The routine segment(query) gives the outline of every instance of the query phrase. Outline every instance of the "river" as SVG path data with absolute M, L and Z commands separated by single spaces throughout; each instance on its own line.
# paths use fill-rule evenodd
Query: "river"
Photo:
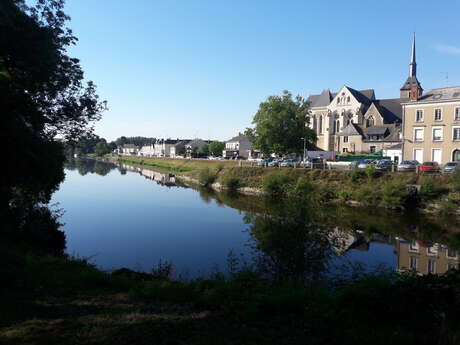
M 297 279 L 353 269 L 362 271 L 415 269 L 419 273 L 443 273 L 451 267 L 457 267 L 459 259 L 457 252 L 460 244 L 457 220 L 450 218 L 433 219 L 425 215 L 382 212 L 377 210 L 332 206 L 310 205 L 292 205 L 263 198 L 221 193 L 187 187 L 172 175 L 126 165 L 120 165 L 85 159 L 78 159 L 67 163 L 65 181 L 53 197 L 53 202 L 65 211 L 62 220 L 67 242 L 67 254 L 85 258 L 104 270 L 113 270 L 124 267 L 147 272 L 160 263 L 168 262 L 173 265 L 175 278 L 186 279 L 250 267 L 266 274 Z

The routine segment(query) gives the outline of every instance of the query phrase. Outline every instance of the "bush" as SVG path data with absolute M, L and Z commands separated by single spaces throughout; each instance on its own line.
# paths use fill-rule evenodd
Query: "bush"
M 338 193 L 338 199 L 341 201 L 347 201 L 351 200 L 353 195 L 352 191 L 348 190 L 340 190 Z
M 363 185 L 357 192 L 356 190 L 355 196 L 356 200 L 368 206 L 376 206 L 380 203 L 379 202 L 380 191 L 373 186 L 367 185 Z
M 264 192 L 274 197 L 278 197 L 285 196 L 288 190 L 289 186 L 292 182 L 290 177 L 282 173 L 272 173 L 267 175 L 263 177 L 262 185 Z
M 456 190 L 460 190 L 460 171 L 454 171 L 456 172 L 452 175 L 452 179 L 453 185 Z
M 213 184 L 215 182 L 216 178 L 216 174 L 209 169 L 210 168 L 206 168 L 202 170 L 201 170 L 198 178 L 200 183 L 204 186 L 209 186 Z
M 382 195 L 381 206 L 390 209 L 403 209 L 407 203 L 410 193 L 405 184 L 401 182 L 391 182 L 386 184 L 383 188 Z
M 316 189 L 315 197 L 318 202 L 325 203 L 337 198 L 337 193 L 331 188 L 326 185 L 319 185 Z
M 314 185 L 311 182 L 308 178 L 304 177 L 299 177 L 297 181 L 292 190 L 292 194 L 294 197 L 303 198 L 307 198 L 311 196 L 315 189 Z
M 240 181 L 238 178 L 230 176 L 226 176 L 223 181 L 223 185 L 229 190 L 232 191 L 236 191 L 240 186 Z
M 429 201 L 435 199 L 444 193 L 445 191 L 444 189 L 439 187 L 434 184 L 432 180 L 429 180 L 422 184 L 419 192 L 419 196 L 422 201 Z
M 366 167 L 365 172 L 366 176 L 369 181 L 373 180 L 377 175 L 377 172 L 374 164 L 370 164 Z
M 356 184 L 360 182 L 363 176 L 363 172 L 361 171 L 356 167 L 348 173 L 348 177 L 350 181 L 352 184 Z

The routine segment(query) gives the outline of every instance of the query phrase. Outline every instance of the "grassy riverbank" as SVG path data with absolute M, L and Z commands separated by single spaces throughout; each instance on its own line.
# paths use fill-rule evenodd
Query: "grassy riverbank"
M 253 163 L 245 162 L 246 166 L 241 166 L 235 161 L 221 161 L 122 157 L 120 161 L 130 164 L 141 165 L 147 168 L 158 169 L 174 172 L 181 175 L 193 178 L 202 184 L 210 186 L 214 184 L 224 188 L 235 190 L 247 187 L 280 198 L 307 198 L 314 199 L 319 202 L 336 202 L 391 209 L 420 208 L 428 212 L 447 214 L 457 214 L 460 206 L 460 174 L 442 175 L 421 175 L 413 173 L 379 173 L 371 168 L 364 171 L 354 170 L 350 171 L 297 169 L 289 168 L 262 168 L 248 165 Z
M 457 328 L 459 317 L 457 312 L 460 305 L 457 287 L 460 283 L 460 273 L 452 272 L 442 276 L 398 276 L 390 274 L 352 279 L 333 289 L 311 286 L 307 288 L 298 283 L 266 280 L 249 271 L 241 270 L 226 277 L 217 274 L 210 278 L 183 282 L 170 280 L 158 266 L 153 275 L 124 271 L 111 274 L 100 271 L 83 260 L 47 256 L 21 255 L 10 248 L 0 254 L 8 266 L 2 266 L 2 277 L 7 278 L 0 288 L 2 308 L 0 314 L 0 344 L 201 344 L 371 344 L 456 344 L 460 335 Z

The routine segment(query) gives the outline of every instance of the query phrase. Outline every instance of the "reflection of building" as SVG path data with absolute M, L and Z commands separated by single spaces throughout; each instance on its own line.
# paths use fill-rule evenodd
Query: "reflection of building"
M 397 239 L 395 248 L 397 256 L 397 268 L 399 271 L 414 270 L 421 274 L 426 274 L 430 273 L 435 274 L 440 274 L 444 273 L 450 269 L 458 268 L 459 260 L 457 251 L 440 244 L 430 244 L 425 242 L 414 240 L 407 241 L 402 239 Z

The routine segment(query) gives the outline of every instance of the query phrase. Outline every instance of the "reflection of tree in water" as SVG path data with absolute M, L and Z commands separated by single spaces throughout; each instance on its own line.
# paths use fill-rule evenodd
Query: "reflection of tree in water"
M 76 158 L 78 159 L 69 159 L 66 163 L 65 168 L 69 170 L 77 170 L 80 175 L 84 176 L 89 173 L 95 173 L 99 175 L 104 176 L 108 174 L 112 170 L 116 168 L 116 165 L 112 164 L 113 163 L 104 162 L 92 159 L 82 159 Z
M 250 244 L 254 252 L 254 263 L 256 270 L 264 276 L 276 280 L 302 281 L 306 284 L 315 282 L 328 273 L 331 259 L 344 250 L 349 244 L 350 235 L 335 228 L 323 226 L 313 223 L 308 213 L 303 210 L 289 212 L 283 215 L 266 215 L 247 213 L 244 218 L 246 223 L 250 224 L 248 231 L 251 237 Z

